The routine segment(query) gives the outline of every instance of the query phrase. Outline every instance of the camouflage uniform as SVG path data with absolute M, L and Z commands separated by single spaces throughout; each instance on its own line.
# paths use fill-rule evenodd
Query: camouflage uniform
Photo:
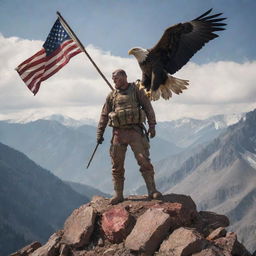
M 136 123 L 134 124 L 119 124 L 118 127 L 113 127 L 113 134 L 111 142 L 110 153 L 112 164 L 112 174 L 115 192 L 116 190 L 123 191 L 124 175 L 124 163 L 127 147 L 129 144 L 140 167 L 140 171 L 146 182 L 149 191 L 149 195 L 156 192 L 155 185 L 150 183 L 154 182 L 154 170 L 149 157 L 149 143 L 147 138 L 143 132 L 142 125 L 141 123 Z M 139 88 L 131 82 L 126 90 L 117 89 L 109 94 L 103 107 L 97 131 L 97 137 L 103 136 L 104 131 L 107 125 L 114 126 L 111 122 L 110 117 L 110 113 L 117 111 L 122 111 L 126 109 L 129 109 L 130 105 L 136 105 L 132 107 L 143 109 L 147 118 L 149 126 L 154 128 L 156 124 L 155 114 L 150 101 L 143 90 Z M 133 118 L 126 112 L 127 119 Z M 151 177 L 149 181 L 147 181 L 148 177 Z M 130 97 L 134 97 L 133 101 Z

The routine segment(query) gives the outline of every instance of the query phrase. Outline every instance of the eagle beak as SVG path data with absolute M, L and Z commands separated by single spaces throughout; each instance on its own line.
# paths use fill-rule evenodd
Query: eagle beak
M 133 49 L 130 49 L 128 52 L 129 55 L 132 55 L 133 53 Z

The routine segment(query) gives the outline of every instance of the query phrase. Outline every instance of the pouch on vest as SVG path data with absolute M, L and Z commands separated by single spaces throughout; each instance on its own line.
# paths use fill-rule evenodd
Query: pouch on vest
M 128 125 L 138 124 L 142 123 L 146 121 L 146 115 L 143 109 L 136 108 L 133 108 L 129 109 L 124 109 L 120 110 L 117 112 L 110 112 L 109 115 L 109 126 L 116 127 L 120 127 Z
M 117 112 L 117 116 L 119 120 L 120 126 L 123 126 L 128 124 L 128 123 L 126 119 L 126 111 L 127 110 L 124 109 L 120 110 Z
M 111 112 L 108 114 L 109 118 L 109 126 L 114 127 L 120 127 L 119 118 L 118 120 L 117 113 L 115 112 Z

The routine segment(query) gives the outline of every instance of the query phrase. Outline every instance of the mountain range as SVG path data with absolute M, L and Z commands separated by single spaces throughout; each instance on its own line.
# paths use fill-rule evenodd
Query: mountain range
M 29 122 L 29 116 L 26 121 L 16 120 L 10 120 L 0 121 L 0 141 L 24 153 L 41 166 L 52 171 L 57 176 L 63 180 L 81 183 L 95 187 L 106 193 L 112 193 L 111 165 L 109 155 L 109 149 L 111 137 L 111 133 L 110 129 L 106 129 L 104 142 L 98 149 L 89 169 L 86 169 L 86 166 L 95 146 L 96 127 L 86 124 L 78 126 L 79 122 L 82 124 L 82 120 L 77 120 L 59 115 L 52 115 L 39 120 Z M 184 119 L 168 122 L 159 122 L 157 126 L 157 136 L 151 142 L 151 160 L 155 163 L 165 158 L 171 157 L 185 150 L 184 148 L 194 148 L 198 145 L 204 144 L 219 135 L 220 132 L 227 127 L 229 121 L 238 119 L 239 115 L 234 117 L 220 116 L 216 116 L 206 120 Z M 125 188 L 127 194 L 134 193 L 139 186 L 143 183 L 143 179 L 140 177 L 137 164 L 135 160 L 132 152 L 128 149 L 125 165 L 126 169 L 126 181 Z
M 62 227 L 65 220 L 70 213 L 76 208 L 89 201 L 89 198 L 85 197 L 71 189 L 71 187 L 52 174 L 50 171 L 46 170 L 39 166 L 22 153 L 5 145 L 0 142 L 0 232 L 0 255 L 6 255 L 25 245 L 29 242 L 37 240 L 42 242 L 46 241 L 51 233 Z
M 162 160 L 157 167 L 159 171 L 159 177 L 157 180 L 157 186 L 165 193 L 176 193 L 187 194 L 191 196 L 201 210 L 208 210 L 220 213 L 228 216 L 231 223 L 231 229 L 236 231 L 241 239 L 250 250 L 255 250 L 256 246 L 255 242 L 256 218 L 256 134 L 256 110 L 248 113 L 236 124 L 230 126 L 211 142 L 202 148 L 198 148 L 193 154 L 188 154 L 184 157 L 184 161 L 177 161 L 178 156 Z M 176 158 L 176 166 L 172 163 Z
M 223 130 L 229 126 L 238 122 L 244 115 L 244 113 L 239 114 L 225 115 L 219 115 L 213 116 L 204 120 L 193 119 L 191 118 L 184 118 L 172 121 L 166 122 L 162 122 L 158 123 L 157 128 L 159 136 L 173 143 L 177 146 L 183 148 L 183 149 L 192 148 L 197 145 L 201 145 L 210 141 L 219 135 Z
M 96 127 L 85 125 L 78 127 L 72 127 L 66 126 L 54 120 L 38 120 L 33 122 L 23 124 L 17 123 L 10 123 L 3 121 L 0 122 L 0 141 L 24 153 L 41 166 L 52 171 L 57 176 L 63 180 L 87 184 L 99 189 L 106 193 L 112 193 L 112 188 L 111 167 L 109 155 L 109 151 L 111 136 L 110 128 L 106 130 L 105 137 L 105 142 L 99 147 L 94 159 L 89 169 L 85 169 L 96 144 Z M 152 145 L 152 154 L 156 160 L 180 150 L 177 146 L 161 138 L 157 138 Z M 128 181 L 126 189 L 131 190 L 140 185 L 140 183 L 133 183 L 139 172 L 137 164 L 129 149 L 126 160 L 127 178 Z M 158 151 L 160 146 L 163 151 Z

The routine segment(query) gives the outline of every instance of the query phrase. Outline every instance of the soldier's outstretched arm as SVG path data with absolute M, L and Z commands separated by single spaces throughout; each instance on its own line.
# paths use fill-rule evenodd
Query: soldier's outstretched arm
M 103 137 L 105 129 L 107 125 L 108 121 L 108 114 L 112 111 L 111 100 L 111 95 L 109 94 L 103 107 L 101 113 L 100 119 L 98 124 L 97 131 L 96 135 L 97 143 L 102 144 L 103 140 L 104 142 L 104 137 Z

